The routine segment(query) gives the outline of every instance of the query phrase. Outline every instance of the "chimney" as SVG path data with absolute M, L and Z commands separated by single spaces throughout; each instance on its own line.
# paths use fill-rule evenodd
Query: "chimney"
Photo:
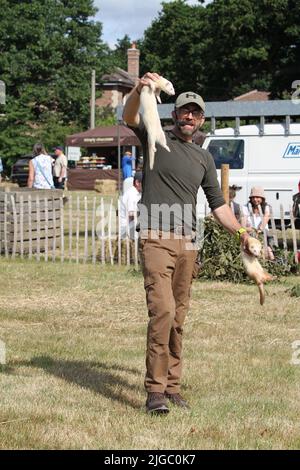
M 136 82 L 139 77 L 139 63 L 140 51 L 136 48 L 136 44 L 137 43 L 133 42 L 130 49 L 127 50 L 128 62 L 128 72 L 131 78 Z

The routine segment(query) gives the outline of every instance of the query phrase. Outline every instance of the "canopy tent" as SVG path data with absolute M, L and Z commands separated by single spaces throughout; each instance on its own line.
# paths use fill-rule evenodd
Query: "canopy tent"
M 98 127 L 79 133 L 67 136 L 66 141 L 66 146 L 83 147 L 107 147 L 130 146 L 137 146 L 141 145 L 139 140 L 131 129 L 123 125 L 114 125 L 116 126 Z
M 66 146 L 71 147 L 84 147 L 88 148 L 99 147 L 116 147 L 118 150 L 118 188 L 121 189 L 121 147 L 125 146 L 130 147 L 131 145 L 134 155 L 135 153 L 134 146 L 140 146 L 141 144 L 133 131 L 124 125 L 119 124 L 114 126 L 98 127 L 79 133 L 67 136 L 66 141 Z M 95 171 L 91 173 L 95 176 Z M 86 174 L 90 176 L 91 174 Z

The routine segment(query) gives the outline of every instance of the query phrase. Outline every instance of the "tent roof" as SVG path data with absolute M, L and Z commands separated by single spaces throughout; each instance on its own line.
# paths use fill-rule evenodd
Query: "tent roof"
M 98 127 L 94 128 L 87 131 L 67 136 L 66 141 L 66 146 L 85 147 L 114 147 L 118 146 L 118 128 L 119 126 L 120 144 L 122 146 L 127 145 L 125 146 L 141 145 L 139 140 L 133 131 L 127 127 L 123 125 L 116 126 Z

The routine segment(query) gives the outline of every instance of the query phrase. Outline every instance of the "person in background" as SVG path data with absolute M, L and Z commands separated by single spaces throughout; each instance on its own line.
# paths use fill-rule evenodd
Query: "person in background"
M 64 154 L 63 152 L 63 148 L 59 146 L 58 146 L 54 149 L 56 157 L 53 169 L 53 175 L 54 185 L 56 189 L 64 189 L 65 187 L 65 182 L 67 175 L 67 167 L 68 163 L 67 158 Z
M 268 223 L 270 219 L 270 206 L 267 204 L 264 189 L 261 187 L 252 187 L 249 198 L 249 202 L 243 206 L 242 211 L 243 212 L 242 219 L 242 224 L 247 230 L 247 232 L 253 236 L 260 234 L 266 231 L 267 235 L 267 244 L 266 257 L 270 260 L 274 260 L 274 254 L 272 248 L 274 244 L 274 238 L 269 235 L 269 230 Z
M 120 215 L 121 237 L 123 240 L 128 235 L 131 239 L 135 239 L 137 235 L 136 228 L 136 223 L 138 208 L 138 203 L 141 197 L 142 185 L 142 172 L 139 171 L 135 173 L 133 180 L 133 186 L 128 189 L 123 195 L 121 199 L 120 211 Z
M 130 151 L 126 151 L 123 157 L 122 158 L 122 169 L 123 179 L 125 180 L 126 178 L 133 177 L 133 161 L 135 161 L 135 158 Z
M 240 221 L 241 221 L 242 213 L 242 209 L 241 205 L 235 202 L 234 200 L 236 196 L 236 192 L 240 190 L 242 188 L 235 185 L 231 185 L 233 186 L 229 186 L 229 205 L 237 220 Z
M 33 148 L 33 157 L 29 163 L 29 174 L 27 182 L 27 186 L 30 188 L 43 189 L 54 189 L 54 185 L 52 173 L 53 158 L 49 155 L 47 153 L 42 143 L 36 143 Z

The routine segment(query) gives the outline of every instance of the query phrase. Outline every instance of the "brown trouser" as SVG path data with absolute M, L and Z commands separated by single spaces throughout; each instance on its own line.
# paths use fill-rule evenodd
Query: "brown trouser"
M 170 232 L 170 239 L 162 239 L 162 232 L 156 232 L 156 236 L 152 237 L 153 232 L 149 231 L 149 238 L 140 240 L 140 252 L 143 269 L 144 281 L 149 319 L 147 337 L 146 370 L 145 387 L 147 392 L 161 392 L 178 393 L 180 389 L 180 380 L 182 372 L 182 344 L 183 324 L 189 305 L 192 278 L 195 271 L 195 264 L 197 252 L 191 238 L 182 236 L 180 239 Z

